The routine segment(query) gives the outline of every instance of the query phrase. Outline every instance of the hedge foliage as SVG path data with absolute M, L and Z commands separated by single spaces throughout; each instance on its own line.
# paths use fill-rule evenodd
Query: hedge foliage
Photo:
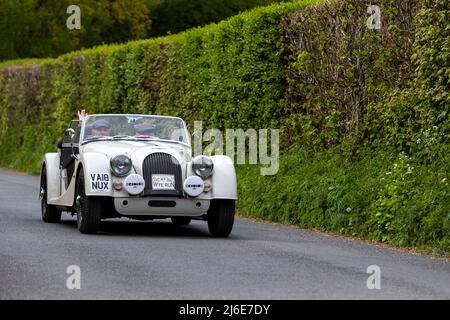
M 446 0 L 371 1 L 382 8 L 382 30 L 369 30 L 366 25 L 368 4 L 362 0 L 336 0 L 315 4 L 321 1 L 303 1 L 252 10 L 216 24 L 167 37 L 93 49 L 64 55 L 55 60 L 33 61 L 15 65 L 6 64 L 0 70 L 0 142 L 2 153 L 0 164 L 37 173 L 42 155 L 56 149 L 56 144 L 76 110 L 82 107 L 93 113 L 135 113 L 168 114 L 184 117 L 191 126 L 194 120 L 204 120 L 203 128 L 281 128 L 282 145 L 281 170 L 275 177 L 260 176 L 257 166 L 238 167 L 239 196 L 238 209 L 241 214 L 363 237 L 396 245 L 421 247 L 439 254 L 450 254 L 450 191 L 449 140 L 450 84 L 449 4 Z
M 10 59 L 39 58 L 54 57 L 72 51 L 104 44 L 121 43 L 128 41 L 165 35 L 169 33 L 174 34 L 192 28 L 202 26 L 214 22 L 218 22 L 246 10 L 278 2 L 291 0 L 143 0 L 79 0 L 75 3 L 70 0 L 0 0 L 0 61 Z M 70 15 L 66 13 L 68 7 L 73 4 L 79 5 L 81 12 L 81 30 L 67 30 L 66 22 Z
M 413 18 L 418 9 L 420 0 L 404 1 L 381 0 L 369 2 L 381 8 L 381 30 L 372 30 L 367 27 L 367 1 L 355 0 L 352 1 L 332 1 L 287 15 L 283 21 L 288 47 L 287 55 L 289 59 L 287 79 L 289 83 L 287 95 L 289 108 L 285 112 L 283 126 L 286 131 L 285 137 L 291 143 L 311 143 L 329 146 L 350 138 L 356 142 L 369 141 L 373 126 L 371 117 L 374 105 L 385 100 L 386 93 L 394 89 L 401 89 L 407 86 L 412 76 L 411 54 L 414 37 Z
M 128 41 L 134 39 L 141 39 L 147 36 L 151 27 L 151 21 L 148 8 L 143 0 L 79 0 L 75 3 L 70 0 L 0 0 L 0 61 L 8 59 L 54 57 L 67 52 L 96 45 Z M 79 5 L 81 12 L 81 30 L 68 30 L 65 23 L 70 16 L 67 12 L 68 7 L 73 4 Z
M 264 127 L 268 124 L 277 123 L 275 115 L 283 101 L 284 88 L 282 56 L 282 30 L 279 23 L 284 14 L 314 1 L 303 1 L 295 4 L 275 5 L 244 13 L 219 24 L 169 37 L 133 42 L 123 45 L 105 46 L 64 55 L 54 60 L 46 60 L 41 63 L 27 63 L 2 67 L 0 75 L 1 104 L 0 108 L 2 128 L 0 140 L 5 156 L 0 160 L 2 164 L 37 172 L 40 158 L 45 151 L 52 150 L 78 108 L 86 108 L 91 114 L 102 112 L 119 113 L 126 112 L 170 114 L 183 117 L 187 120 L 205 120 L 207 125 L 221 128 L 228 127 Z
M 142 0 L 147 3 L 150 10 L 150 17 L 153 25 L 150 36 L 163 36 L 169 34 L 175 34 L 191 28 L 204 26 L 210 23 L 217 22 L 238 14 L 243 11 L 262 6 L 266 6 L 277 2 L 292 1 L 290 0 L 283 0 L 279 1 L 275 0 Z
M 297 147 L 282 155 L 279 174 L 272 176 L 260 176 L 258 166 L 247 165 L 238 167 L 238 181 L 239 207 L 246 215 L 256 218 L 338 233 L 353 237 L 360 237 L 401 247 L 416 247 L 435 254 L 448 256 L 450 252 L 450 219 L 449 206 L 450 200 L 449 173 L 450 153 L 427 164 L 403 153 L 397 154 L 393 149 L 362 150 L 362 155 L 355 160 L 346 156 L 340 147 L 333 147 L 327 150 L 312 152 L 310 148 Z

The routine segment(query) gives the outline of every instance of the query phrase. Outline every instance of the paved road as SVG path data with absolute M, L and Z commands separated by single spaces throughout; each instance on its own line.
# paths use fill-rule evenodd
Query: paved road
M 47 224 L 41 221 L 38 197 L 38 179 L 0 169 L 0 299 L 450 299 L 450 261 L 409 254 L 294 228 L 238 219 L 229 239 L 210 239 L 205 222 L 194 222 L 189 227 L 176 228 L 167 222 L 140 222 L 122 219 L 103 222 L 101 235 L 83 235 L 78 232 L 75 219 L 65 213 L 61 224 Z M 81 290 L 70 290 L 66 288 L 67 268 L 71 265 L 79 265 L 81 272 Z M 368 265 L 378 265 L 381 270 L 381 290 L 368 290 L 366 283 L 369 276 L 366 272 Z

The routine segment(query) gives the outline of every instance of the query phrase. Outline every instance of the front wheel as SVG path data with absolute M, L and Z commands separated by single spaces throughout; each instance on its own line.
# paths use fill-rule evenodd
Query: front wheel
M 49 223 L 55 223 L 60 222 L 61 218 L 61 211 L 57 209 L 55 205 L 49 205 L 47 201 L 48 193 L 47 176 L 45 167 L 44 167 L 41 174 L 40 192 L 41 206 L 42 221 Z
M 208 223 L 208 227 L 210 232 L 213 237 L 228 237 L 232 230 L 234 222 L 235 210 L 235 200 L 221 200 L 212 200 L 207 215 Z
M 86 196 L 85 191 L 84 177 L 83 172 L 80 172 L 77 183 L 76 203 L 77 213 L 77 226 L 79 231 L 84 234 L 94 234 L 98 232 L 100 228 L 102 206 L 100 197 Z

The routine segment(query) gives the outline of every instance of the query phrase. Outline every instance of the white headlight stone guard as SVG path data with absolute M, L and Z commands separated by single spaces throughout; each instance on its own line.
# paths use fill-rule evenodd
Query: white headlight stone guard
M 143 177 L 137 174 L 131 174 L 125 179 L 124 183 L 124 187 L 127 192 L 132 195 L 137 195 L 143 192 L 143 191 L 145 187 L 145 181 Z
M 203 192 L 204 188 L 204 182 L 200 177 L 196 176 L 189 176 L 184 182 L 183 188 L 186 193 L 190 196 L 192 197 L 196 197 L 200 195 Z

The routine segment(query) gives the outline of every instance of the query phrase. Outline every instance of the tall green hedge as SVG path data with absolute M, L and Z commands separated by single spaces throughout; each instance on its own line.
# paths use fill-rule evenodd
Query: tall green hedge
M 27 61 L 17 64 L 6 63 L 0 69 L 0 165 L 37 173 L 42 155 L 56 149 L 56 144 L 76 110 L 82 107 L 93 113 L 135 113 L 168 114 L 184 117 L 191 126 L 194 120 L 204 120 L 204 128 L 280 128 L 282 144 L 280 171 L 276 176 L 260 176 L 257 166 L 238 166 L 239 197 L 238 209 L 241 214 L 364 237 L 401 246 L 415 246 L 441 254 L 450 254 L 450 169 L 449 30 L 450 4 L 444 0 L 380 0 L 370 2 L 381 6 L 382 30 L 369 30 L 366 25 L 368 4 L 363 0 L 305 1 L 255 9 L 217 24 L 167 37 L 93 49 L 64 55 L 55 60 Z
M 368 2 L 361 0 L 343 1 L 332 1 L 287 15 L 283 20 L 287 40 L 289 60 L 287 78 L 289 85 L 287 94 L 289 101 L 283 123 L 289 143 L 312 143 L 327 146 L 333 145 L 351 137 L 357 142 L 367 139 L 372 128 L 371 117 L 375 105 L 386 98 L 386 94 L 391 90 L 405 88 L 411 79 L 413 74 L 411 59 L 414 36 L 413 20 L 422 0 L 402 1 L 382 0 L 370 1 L 370 4 L 379 6 L 381 15 L 381 30 L 373 30 L 366 27 L 369 16 L 367 12 Z
M 201 27 L 213 22 L 218 22 L 246 10 L 249 10 L 256 7 L 266 6 L 278 2 L 285 2 L 291 0 L 198 0 L 143 0 L 147 3 L 150 10 L 150 17 L 152 21 L 152 29 L 149 34 L 152 36 L 163 36 L 169 33 L 174 34 L 195 27 Z
M 292 4 L 276 5 L 250 11 L 215 25 L 168 37 L 134 42 L 118 46 L 105 46 L 68 54 L 55 59 L 3 67 L 0 72 L 0 88 L 1 92 L 0 119 L 2 126 L 0 141 L 3 156 L 0 160 L 0 164 L 37 172 L 40 158 L 44 152 L 52 150 L 70 120 L 79 108 L 86 108 L 90 113 L 105 112 L 115 113 L 130 112 L 169 114 L 181 116 L 188 120 L 204 120 L 208 126 L 224 127 L 257 127 L 276 126 L 278 122 L 276 114 L 280 112 L 279 106 L 284 103 L 283 54 L 281 19 L 284 14 L 314 2 L 307 0 Z
M 145 38 L 149 33 L 151 26 L 150 12 L 144 0 L 79 0 L 75 2 L 70 0 L 0 0 L 0 61 L 9 59 L 53 57 L 72 51 L 97 45 L 114 43 Z M 66 26 L 67 19 L 71 16 L 66 12 L 69 6 L 74 4 L 80 7 L 81 23 L 79 30 L 68 30 Z

